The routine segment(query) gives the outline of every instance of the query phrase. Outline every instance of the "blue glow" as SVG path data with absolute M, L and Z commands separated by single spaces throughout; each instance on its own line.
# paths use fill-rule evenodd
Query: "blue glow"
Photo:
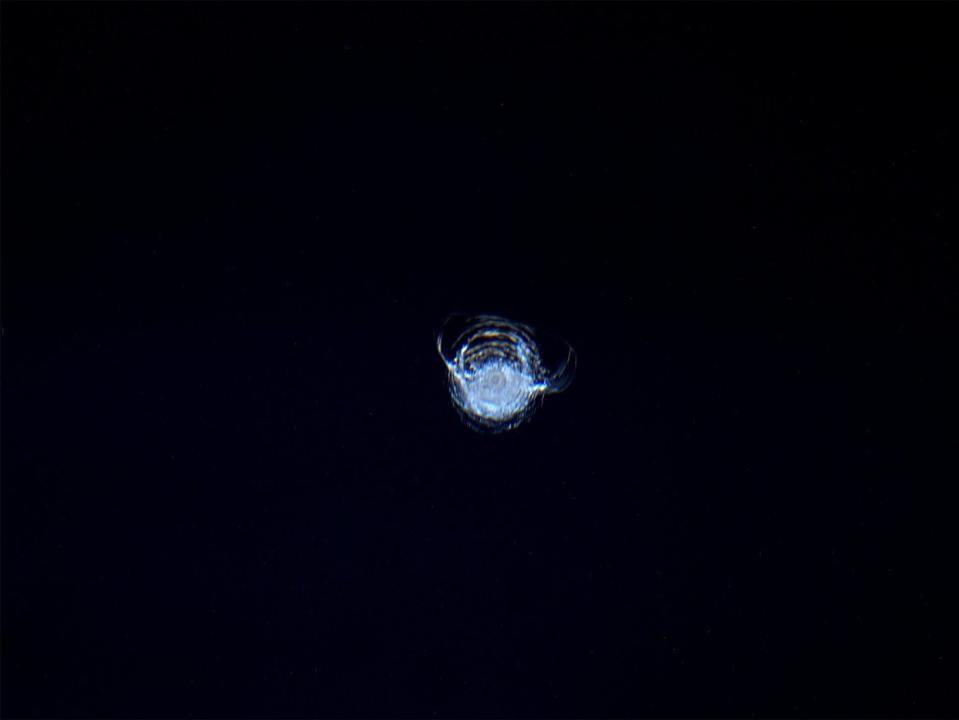
M 544 395 L 562 391 L 569 385 L 575 366 L 575 355 L 569 345 L 562 341 L 562 362 L 553 372 L 545 367 L 535 333 L 530 327 L 494 316 L 453 316 L 447 320 L 437 338 L 437 348 L 448 370 L 451 399 L 466 423 L 475 429 L 496 432 L 512 429 L 529 419 Z

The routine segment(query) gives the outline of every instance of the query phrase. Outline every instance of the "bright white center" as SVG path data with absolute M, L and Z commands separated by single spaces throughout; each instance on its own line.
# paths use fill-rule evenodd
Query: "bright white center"
M 530 401 L 534 391 L 532 379 L 517 369 L 506 363 L 493 362 L 479 368 L 463 382 L 463 400 L 467 410 L 481 416 L 495 420 L 504 420 L 512 417 L 524 410 Z

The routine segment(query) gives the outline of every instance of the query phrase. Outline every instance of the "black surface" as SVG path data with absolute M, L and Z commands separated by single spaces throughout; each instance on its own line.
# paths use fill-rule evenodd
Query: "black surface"
M 68 4 L 2 4 L 3 380 L 2 489 L 2 712 L 5 717 L 596 716 L 955 716 L 954 547 L 956 308 L 956 139 L 954 30 L 949 5 L 676 5 Z M 449 311 L 498 313 L 563 335 L 579 352 L 578 377 L 520 430 L 482 437 L 461 424 L 451 406 L 431 334 Z

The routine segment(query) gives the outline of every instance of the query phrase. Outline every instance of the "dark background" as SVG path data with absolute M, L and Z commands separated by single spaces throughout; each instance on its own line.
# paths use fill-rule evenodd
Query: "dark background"
M 5 2 L 2 8 L 2 710 L 4 717 L 595 716 L 956 716 L 954 507 L 947 492 L 955 483 L 957 329 L 956 198 L 954 13 L 943 5 L 68 4 Z M 475 434 L 455 416 L 432 334 L 451 311 L 498 313 L 565 336 L 579 352 L 578 376 L 526 426 L 498 437 Z

